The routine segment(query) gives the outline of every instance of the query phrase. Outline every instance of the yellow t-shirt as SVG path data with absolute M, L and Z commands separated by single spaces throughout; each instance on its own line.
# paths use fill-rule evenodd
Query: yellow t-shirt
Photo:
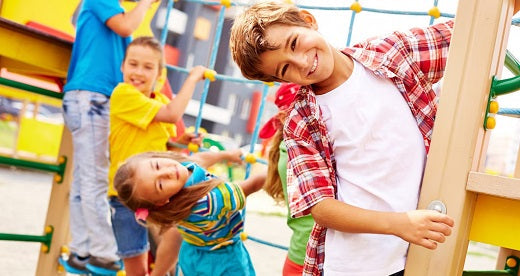
M 155 98 L 150 98 L 146 96 L 130 84 L 120 83 L 113 91 L 110 102 L 110 127 L 109 142 L 110 154 L 109 183 L 108 196 L 117 196 L 117 193 L 113 186 L 113 178 L 120 164 L 124 162 L 127 158 L 135 154 L 150 151 L 164 151 L 167 149 L 166 144 L 169 138 L 176 136 L 175 125 L 166 123 L 152 121 L 161 107 L 169 102 L 169 99 L 161 93 L 155 93 Z

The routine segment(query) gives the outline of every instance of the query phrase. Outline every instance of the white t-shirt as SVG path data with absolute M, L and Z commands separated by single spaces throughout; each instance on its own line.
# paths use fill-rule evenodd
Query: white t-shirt
M 390 80 L 378 77 L 359 63 L 354 62 L 354 70 L 349 80 L 330 92 L 316 97 L 332 142 L 337 168 L 337 192 L 338 200 L 361 208 L 383 211 L 403 212 L 416 209 L 426 157 L 424 142 L 414 117 L 401 94 Z M 363 276 L 380 276 L 389 275 L 404 269 L 408 243 L 398 237 L 391 235 L 367 234 L 352 234 L 328 229 L 326 234 L 324 271 L 326 276 L 336 275 Z

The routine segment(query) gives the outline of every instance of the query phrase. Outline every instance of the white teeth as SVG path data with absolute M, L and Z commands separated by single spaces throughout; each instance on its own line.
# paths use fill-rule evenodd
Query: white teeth
M 317 59 L 314 59 L 314 62 L 312 67 L 310 71 L 310 74 L 314 73 L 315 69 L 316 71 L 317 63 Z

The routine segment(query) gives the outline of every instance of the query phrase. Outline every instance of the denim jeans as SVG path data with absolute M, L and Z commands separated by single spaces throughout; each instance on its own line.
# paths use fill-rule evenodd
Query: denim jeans
M 114 235 L 111 227 L 109 207 L 107 198 L 108 180 L 108 142 L 109 120 L 109 98 L 101 93 L 79 90 L 67 91 L 63 98 L 64 123 L 72 133 L 74 154 L 73 159 L 73 179 L 69 198 L 70 206 L 70 228 L 72 239 L 70 246 L 71 251 L 81 256 L 91 255 L 109 260 L 118 260 Z
M 124 259 L 133 257 L 147 253 L 150 247 L 148 240 L 148 229 L 136 222 L 135 213 L 122 204 L 117 197 L 111 197 L 109 200 L 111 211 L 112 227 L 117 242 L 118 254 L 120 257 Z

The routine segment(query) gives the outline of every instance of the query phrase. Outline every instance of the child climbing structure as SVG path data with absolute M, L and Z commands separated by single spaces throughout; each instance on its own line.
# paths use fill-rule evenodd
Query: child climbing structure
M 406 275 L 461 275 L 467 248 L 468 240 L 486 242 L 512 249 L 520 249 L 514 235 L 515 229 L 520 229 L 518 222 L 518 201 L 510 200 L 520 198 L 519 181 L 514 179 L 495 177 L 483 174 L 483 165 L 489 134 L 483 128 L 493 76 L 499 76 L 505 55 L 505 48 L 514 0 L 465 0 L 460 3 L 441 101 L 420 203 L 420 208 L 426 208 L 431 201 L 438 200 L 446 206 L 449 214 L 457 220 L 454 234 L 435 251 L 430 252 L 412 246 Z M 47 252 L 41 254 L 36 275 L 53 275 L 57 273 L 57 260 L 60 246 L 67 243 L 68 221 L 61 218 L 68 216 L 67 197 L 70 182 L 71 154 L 70 134 L 65 129 L 59 154 L 66 163 L 58 163 L 51 168 L 63 169 L 53 185 L 46 225 L 50 233 L 45 233 Z M 28 70 L 54 61 L 59 65 L 58 69 L 40 68 L 34 72 L 43 72 L 61 79 L 65 77 L 70 51 L 67 47 L 56 49 L 57 45 L 68 45 L 63 38 L 57 40 L 51 37 L 28 41 L 12 45 L 34 46 L 43 41 L 49 42 L 37 52 L 14 52 L 15 47 L 9 48 L 5 47 L 0 51 L 2 67 L 13 67 L 17 62 L 4 63 L 9 59 L 20 58 Z M 60 22 L 68 22 L 80 0 L 68 1 L 66 6 L 61 0 L 44 1 L 34 0 L 3 0 L 0 13 L 3 17 L 8 10 L 19 15 L 9 15 L 9 20 L 22 25 L 30 18 L 45 14 L 59 14 Z M 33 26 L 47 25 L 72 35 L 69 28 L 62 28 L 60 23 L 48 21 Z M 504 268 L 505 258 L 512 254 L 505 250 L 500 269 Z M 150 35 L 149 25 L 137 32 Z M 37 14 L 26 15 L 33 6 Z M 153 16 L 154 8 L 148 15 L 148 24 Z M 127 7 L 136 4 L 126 1 L 122 3 Z M 233 79 L 218 74 L 217 79 Z M 229 7 L 231 1 L 221 1 Z M 206 4 L 204 1 L 185 1 Z M 267 94 L 267 84 L 263 95 Z M 223 21 L 224 6 L 221 12 Z M 510 189 L 502 189 L 505 185 Z M 520 172 L 518 168 L 516 178 Z
M 483 126 L 487 116 L 488 102 L 493 86 L 494 76 L 500 76 L 506 54 L 507 40 L 511 23 L 514 5 L 519 5 L 519 1 L 509 0 L 466 0 L 459 3 L 443 87 L 420 197 L 419 208 L 427 208 L 431 202 L 440 202 L 437 209 L 447 208 L 447 213 L 455 219 L 455 225 L 452 235 L 435 250 L 431 251 L 412 245 L 409 251 L 405 275 L 462 275 L 468 243 L 472 240 L 508 248 L 509 254 L 515 254 L 511 250 L 520 250 L 520 240 L 518 236 L 520 225 L 520 179 L 491 176 L 483 173 L 489 133 Z M 503 255 L 502 263 L 496 266 L 517 268 L 515 274 L 505 273 L 501 275 L 516 275 L 518 271 L 518 259 L 511 257 L 506 263 Z M 520 88 L 520 77 L 516 76 L 509 81 L 516 85 L 516 91 Z M 518 160 L 516 178 L 519 173 Z

